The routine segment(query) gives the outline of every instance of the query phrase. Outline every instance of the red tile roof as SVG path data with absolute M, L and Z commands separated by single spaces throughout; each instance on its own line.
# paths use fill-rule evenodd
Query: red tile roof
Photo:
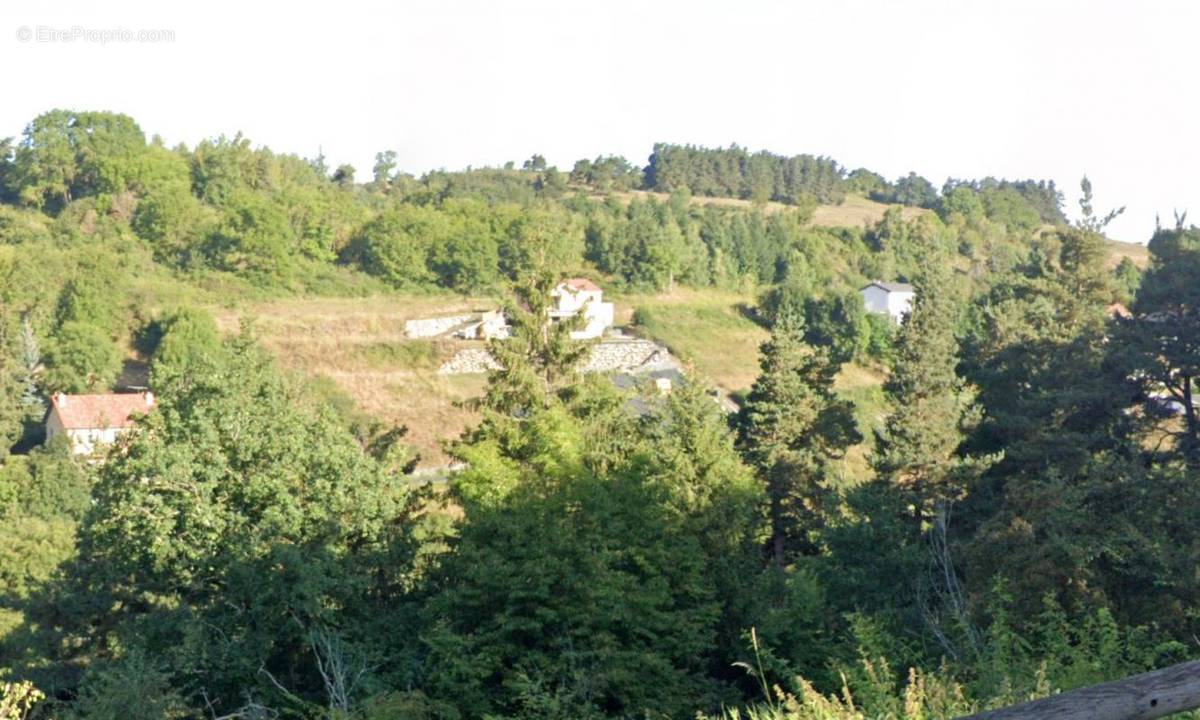
M 601 288 L 592 281 L 585 278 L 569 278 L 562 283 L 577 291 L 601 291 Z
M 99 429 L 132 427 L 134 415 L 147 413 L 156 404 L 152 393 L 120 394 L 102 394 L 68 395 L 58 393 L 51 397 L 52 412 L 57 412 L 65 429 Z

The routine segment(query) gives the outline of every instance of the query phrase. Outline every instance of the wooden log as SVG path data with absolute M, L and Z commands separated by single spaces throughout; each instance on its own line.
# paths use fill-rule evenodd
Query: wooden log
M 976 714 L 960 720 L 1037 720 L 1052 718 L 1059 720 L 1149 720 L 1200 707 L 1200 661 L 1192 661 L 1118 680 L 1083 688 L 997 710 Z

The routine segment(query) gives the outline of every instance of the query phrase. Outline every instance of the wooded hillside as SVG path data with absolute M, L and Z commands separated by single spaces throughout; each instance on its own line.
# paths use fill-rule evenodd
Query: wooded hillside
M 383 150 L 369 176 L 222 136 L 170 149 L 123 114 L 56 110 L 35 118 L 21 137 L 0 144 L 0 680 L 0 714 L 30 705 L 32 718 L 788 718 L 949 718 L 1184 661 L 1197 655 L 1200 423 L 1194 410 L 1200 230 L 1185 224 L 1158 229 L 1144 249 L 1104 238 L 1110 214 L 1092 206 L 1089 183 L 1073 224 L 1052 181 L 888 179 L 820 157 L 656 144 L 645 166 L 607 155 L 558 170 L 536 154 L 522 165 L 405 175 Z M 593 279 L 615 303 L 622 331 L 658 340 L 686 363 L 686 383 L 623 390 L 603 375 L 579 372 L 589 346 L 570 338 L 574 321 L 547 323 L 551 291 L 567 276 Z M 50 394 L 104 393 L 145 384 L 158 403 L 99 458 L 76 457 L 64 441 L 44 442 Z M 404 320 L 503 306 L 512 335 L 486 345 L 500 366 L 484 376 L 438 375 L 455 341 L 406 338 Z M 866 310 L 859 289 L 872 280 L 912 286 L 916 298 L 901 324 Z M 449 476 L 413 475 L 421 459 Z

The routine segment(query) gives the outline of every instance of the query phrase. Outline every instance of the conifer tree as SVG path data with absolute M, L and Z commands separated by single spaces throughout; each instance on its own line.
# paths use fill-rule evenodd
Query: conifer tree
M 1112 510 L 1097 514 L 1095 503 L 1124 491 L 1121 482 L 1108 483 L 1101 478 L 1127 478 L 1139 449 L 1128 441 L 1128 390 L 1126 373 L 1114 370 L 1112 354 L 1124 342 L 1112 340 L 1106 307 L 1114 297 L 1104 238 L 1092 227 L 1061 227 L 1038 236 L 1030 258 L 1014 275 L 1000 279 L 977 305 L 981 331 L 964 350 L 964 372 L 978 390 L 983 417 L 965 449 L 970 454 L 1003 454 L 981 476 L 959 512 L 961 549 L 967 575 L 976 578 L 1004 578 L 1024 613 L 1037 607 L 1036 599 L 1051 591 L 1070 604 L 1095 596 L 1100 582 L 1097 570 L 1112 563 L 1098 547 L 1111 546 L 1116 538 L 1092 520 L 1112 515 Z
M 962 299 L 950 260 L 935 252 L 926 257 L 914 282 L 917 297 L 898 334 L 894 368 L 884 388 L 893 408 L 882 431 L 877 433 L 873 465 L 877 474 L 876 491 L 890 495 L 909 517 L 900 523 L 900 548 L 890 548 L 901 563 L 915 561 L 912 549 L 925 545 L 923 577 L 917 577 L 912 598 L 923 622 L 946 653 L 956 657 L 964 647 L 978 652 L 980 635 L 967 618 L 967 601 L 952 554 L 951 511 L 992 458 L 968 458 L 959 453 L 968 429 L 979 419 L 970 390 L 958 374 L 959 342 L 955 334 Z
M 803 342 L 800 323 L 793 320 L 777 324 L 761 351 L 761 372 L 737 418 L 738 444 L 748 462 L 757 469 L 766 485 L 770 519 L 770 554 L 777 565 L 784 566 L 790 554 L 816 552 L 815 534 L 822 525 L 823 508 L 829 495 L 830 463 L 862 439 L 854 421 L 852 403 L 838 399 L 832 387 L 839 367 L 825 349 L 810 347 Z
M 552 322 L 549 315 L 552 301 L 551 293 L 559 279 L 549 271 L 539 271 L 515 285 L 516 300 L 506 304 L 504 311 L 510 326 L 510 337 L 489 343 L 489 349 L 498 367 L 491 373 L 484 404 L 490 410 L 510 415 L 524 413 L 535 407 L 548 407 L 559 392 L 578 377 L 577 367 L 589 350 L 589 344 L 571 338 L 571 332 L 580 328 L 584 321 L 583 312 L 559 322 Z
M 19 435 L 23 412 L 21 386 L 21 368 L 18 362 L 16 336 L 17 326 L 6 291 L 13 267 L 12 259 L 14 255 L 11 248 L 4 248 L 4 252 L 0 252 L 0 463 L 7 455 L 10 447 Z
M 1118 381 L 1108 377 L 1104 364 L 1108 345 L 1107 305 L 1115 298 L 1104 239 L 1096 233 L 1076 228 L 1059 228 L 1038 237 L 1030 260 L 1015 274 L 996 283 L 977 307 L 977 331 L 964 350 L 964 374 L 980 389 L 979 402 L 987 411 L 972 442 L 973 449 L 983 453 L 1004 452 L 1004 474 L 1019 472 L 1042 477 L 1051 466 L 1075 475 L 1088 463 L 1089 449 L 1107 443 L 1117 407 L 1113 402 Z
M 1137 296 L 1136 316 L 1118 325 L 1110 352 L 1125 376 L 1134 380 L 1137 386 L 1137 396 L 1145 400 L 1140 420 L 1154 445 L 1182 457 L 1191 469 L 1200 469 L 1200 415 L 1196 410 L 1200 367 L 1200 293 L 1196 280 L 1200 265 L 1200 230 L 1193 227 L 1189 229 L 1160 229 L 1150 241 L 1151 264 Z
M 913 307 L 898 333 L 895 366 L 884 388 L 894 408 L 882 432 L 877 433 L 877 452 L 873 460 L 876 474 L 907 491 L 917 518 L 926 516 L 937 507 L 959 498 L 965 492 L 958 450 L 964 439 L 964 427 L 970 424 L 975 415 L 965 382 L 958 374 L 959 346 L 955 331 L 961 304 L 953 271 L 945 258 L 934 258 L 924 262 L 924 270 L 914 283 L 916 294 Z

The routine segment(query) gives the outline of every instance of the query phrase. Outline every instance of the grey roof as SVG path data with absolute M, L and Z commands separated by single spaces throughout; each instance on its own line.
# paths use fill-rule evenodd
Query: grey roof
M 877 286 L 889 292 L 915 292 L 913 285 L 906 283 L 901 283 L 877 281 L 873 281 L 859 290 L 864 290 L 872 286 Z
M 638 373 L 624 372 L 614 374 L 611 379 L 617 387 L 624 390 L 633 390 L 644 384 L 649 380 L 668 379 L 677 385 L 686 382 L 686 378 L 680 370 L 672 368 L 661 369 Z

